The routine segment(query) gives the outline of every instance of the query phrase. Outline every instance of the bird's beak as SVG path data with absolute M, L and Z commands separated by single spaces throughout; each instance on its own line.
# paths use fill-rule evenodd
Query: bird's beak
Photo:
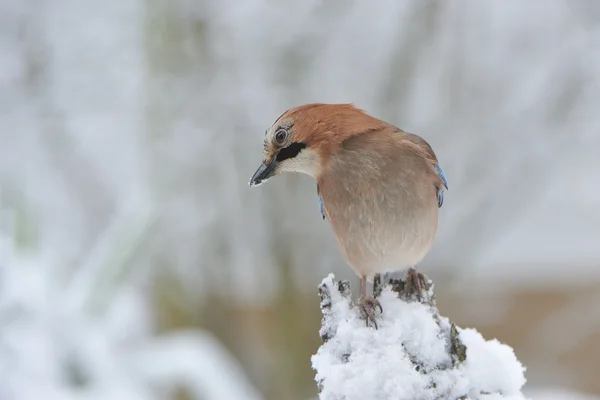
M 249 183 L 250 187 L 259 185 L 274 175 L 277 166 L 277 162 L 276 157 L 273 157 L 270 162 L 264 161 L 257 170 L 252 177 Z

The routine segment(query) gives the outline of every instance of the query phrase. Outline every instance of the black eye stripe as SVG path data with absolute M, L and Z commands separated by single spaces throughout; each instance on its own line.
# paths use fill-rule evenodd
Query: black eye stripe
M 299 142 L 295 142 L 280 150 L 275 158 L 279 162 L 283 161 L 287 159 L 296 157 L 300 152 L 303 149 L 307 147 L 305 143 Z

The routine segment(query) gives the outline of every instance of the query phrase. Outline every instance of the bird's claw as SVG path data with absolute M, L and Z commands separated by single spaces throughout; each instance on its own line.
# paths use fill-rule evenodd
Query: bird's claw
M 376 298 L 372 297 L 361 297 L 358 302 L 358 306 L 361 312 L 361 314 L 366 321 L 366 325 L 369 326 L 369 322 L 372 322 L 375 328 L 375 329 L 379 329 L 378 328 L 375 318 L 375 311 L 378 307 L 381 315 L 383 311 L 382 307 L 380 303 Z
M 427 280 L 423 274 L 417 272 L 415 268 L 410 268 L 407 272 L 406 276 L 406 280 L 405 293 L 409 296 L 415 295 L 415 296 L 420 299 L 422 291 L 427 290 L 428 283 Z

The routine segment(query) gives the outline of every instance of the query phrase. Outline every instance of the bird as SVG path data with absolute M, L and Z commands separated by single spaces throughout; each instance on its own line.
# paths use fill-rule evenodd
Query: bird
M 377 274 L 402 270 L 406 270 L 406 290 L 415 295 L 425 288 L 426 278 L 415 269 L 432 248 L 438 229 L 439 210 L 444 202 L 444 191 L 448 189 L 448 181 L 431 146 L 420 136 L 405 131 L 368 113 L 352 104 L 308 103 L 288 109 L 274 121 L 264 134 L 262 163 L 248 182 L 251 187 L 260 185 L 276 175 L 289 172 L 306 174 L 316 180 L 320 215 L 330 223 L 340 254 L 362 281 L 358 304 L 368 326 L 371 321 L 377 329 L 376 311 L 383 312 L 381 305 L 374 296 L 367 297 L 367 281 L 372 281 Z

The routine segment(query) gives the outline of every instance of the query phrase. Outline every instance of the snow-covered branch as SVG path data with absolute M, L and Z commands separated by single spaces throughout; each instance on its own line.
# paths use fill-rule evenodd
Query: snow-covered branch
M 383 308 L 383 313 L 377 316 L 379 329 L 367 326 L 358 309 L 352 302 L 349 281 L 339 281 L 331 274 L 322 281 L 319 287 L 323 317 L 320 333 L 323 343 L 312 359 L 321 400 L 387 399 L 406 400 L 426 399 L 473 400 L 526 399 L 520 391 L 525 382 L 524 369 L 511 348 L 495 340 L 485 340 L 475 329 L 461 329 L 445 317 L 440 316 L 436 304 L 431 280 L 419 299 L 406 295 L 403 280 L 390 279 L 381 286 L 379 278 L 375 278 L 375 293 Z

